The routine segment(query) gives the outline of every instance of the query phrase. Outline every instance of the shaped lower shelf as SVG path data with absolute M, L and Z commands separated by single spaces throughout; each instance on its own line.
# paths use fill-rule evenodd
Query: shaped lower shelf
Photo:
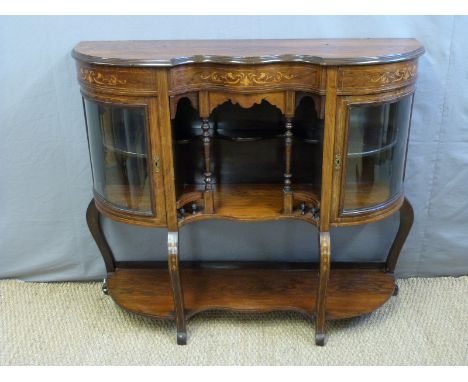
M 296 311 L 313 317 L 315 312 L 316 297 L 318 281 L 318 271 L 313 269 L 213 269 L 181 269 L 181 276 L 186 314 L 189 317 L 206 310 L 227 310 L 247 312 Z M 326 313 L 327 319 L 341 319 L 359 316 L 373 311 L 382 305 L 392 296 L 395 286 L 393 276 L 377 269 L 332 269 L 327 291 Z M 110 273 L 108 279 L 108 290 L 110 295 L 119 306 L 132 312 L 159 318 L 174 319 L 174 308 L 168 271 L 164 269 L 117 269 L 115 273 Z

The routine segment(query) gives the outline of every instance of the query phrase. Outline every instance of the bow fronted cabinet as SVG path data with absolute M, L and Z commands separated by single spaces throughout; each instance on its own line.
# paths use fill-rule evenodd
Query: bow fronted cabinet
M 298 311 L 315 319 L 315 342 L 324 345 L 326 320 L 350 318 L 369 313 L 384 304 L 395 292 L 394 269 L 413 220 L 412 207 L 404 197 L 403 183 L 418 58 L 425 50 L 415 39 L 331 39 L 326 40 L 270 40 L 81 42 L 73 50 L 83 101 L 94 184 L 94 197 L 87 210 L 88 225 L 104 259 L 107 271 L 104 288 L 118 305 L 132 312 L 176 321 L 178 344 L 186 344 L 186 321 L 197 313 L 214 308 L 247 312 Z M 320 263 L 298 263 L 232 262 L 219 264 L 184 262 L 178 244 L 178 233 L 181 226 L 208 219 L 229 219 L 238 221 L 301 220 L 315 226 L 320 247 Z M 400 226 L 385 263 L 334 263 L 330 228 L 375 222 L 399 211 Z M 119 222 L 152 227 L 167 227 L 168 262 L 117 262 L 101 230 L 100 214 Z

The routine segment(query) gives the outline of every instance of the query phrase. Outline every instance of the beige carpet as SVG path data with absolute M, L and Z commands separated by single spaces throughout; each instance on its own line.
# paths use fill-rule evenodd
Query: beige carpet
M 328 344 L 323 348 L 315 346 L 313 340 L 313 323 L 299 314 L 281 313 L 259 315 L 210 312 L 199 315 L 188 322 L 188 346 L 176 346 L 174 324 L 165 321 L 153 320 L 128 313 L 115 306 L 110 297 L 101 295 L 99 283 L 27 283 L 11 280 L 0 281 L 0 365 L 468 365 L 468 276 L 457 278 L 408 279 L 399 281 L 400 294 L 374 313 L 360 318 L 328 324 Z

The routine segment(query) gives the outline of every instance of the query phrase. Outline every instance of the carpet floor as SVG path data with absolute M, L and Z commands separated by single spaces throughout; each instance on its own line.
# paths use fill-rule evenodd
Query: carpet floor
M 0 280 L 0 365 L 468 365 L 468 276 L 458 277 L 398 279 L 400 293 L 375 312 L 359 318 L 333 322 L 327 325 L 328 342 L 325 347 L 315 347 L 313 322 L 297 313 L 243 314 L 220 312 L 207 312 L 196 316 L 188 322 L 188 346 L 177 346 L 175 342 L 175 328 L 172 322 L 151 319 L 129 313 L 116 306 L 110 297 L 100 294 L 100 283 L 28 283 L 12 280 Z

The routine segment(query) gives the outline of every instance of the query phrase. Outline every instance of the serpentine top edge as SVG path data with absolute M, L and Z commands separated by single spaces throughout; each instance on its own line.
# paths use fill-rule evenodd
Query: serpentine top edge
M 170 67 L 189 64 L 211 63 L 220 64 L 257 64 L 299 62 L 327 66 L 352 65 L 365 65 L 405 61 L 417 58 L 425 52 L 424 47 L 415 39 L 319 39 L 315 40 L 179 40 L 165 41 L 161 40 L 149 41 L 145 40 L 137 41 L 97 41 L 81 42 L 75 46 L 72 52 L 72 56 L 79 61 L 91 64 L 102 65 L 132 67 Z

